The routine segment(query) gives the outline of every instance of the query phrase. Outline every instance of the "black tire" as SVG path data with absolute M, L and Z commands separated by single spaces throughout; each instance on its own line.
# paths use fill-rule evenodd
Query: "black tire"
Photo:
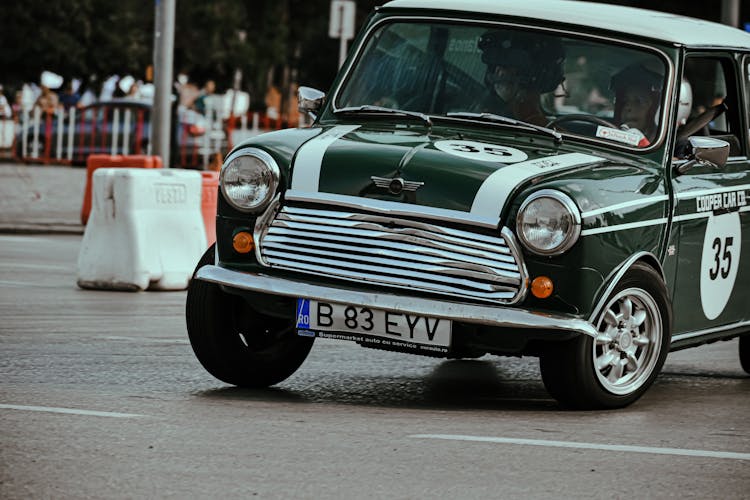
M 218 285 L 193 278 L 188 288 L 186 307 L 186 319 L 189 338 L 195 355 L 206 370 L 219 380 L 237 386 L 253 388 L 267 387 L 283 381 L 294 373 L 305 360 L 315 339 L 296 335 L 293 307 L 287 318 L 270 317 L 255 311 L 243 297 L 223 292 Z M 212 245 L 201 258 L 195 270 L 214 261 L 215 245 Z
M 739 338 L 739 356 L 741 365 L 744 371 L 748 374 L 750 374 L 750 334 L 745 334 Z
M 672 313 L 666 288 L 660 275 L 648 265 L 636 263 L 626 274 L 610 295 L 596 323 L 600 335 L 595 339 L 585 334 L 571 341 L 550 346 L 540 357 L 540 368 L 544 384 L 548 391 L 562 406 L 573 409 L 608 409 L 624 407 L 638 400 L 650 386 L 662 368 L 668 352 L 671 339 Z

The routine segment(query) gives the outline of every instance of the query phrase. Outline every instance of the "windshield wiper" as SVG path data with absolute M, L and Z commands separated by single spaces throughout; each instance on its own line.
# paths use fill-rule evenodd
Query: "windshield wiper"
M 428 127 L 432 127 L 432 120 L 428 115 L 419 112 L 396 109 L 373 105 L 363 105 L 359 106 L 345 107 L 335 111 L 334 114 L 345 114 L 368 113 L 374 113 L 397 114 L 403 116 L 414 117 L 424 122 Z
M 461 118 L 505 124 L 513 126 L 525 127 L 551 135 L 557 144 L 562 142 L 562 135 L 558 132 L 552 129 L 527 122 L 491 113 L 456 112 L 446 113 L 447 118 Z

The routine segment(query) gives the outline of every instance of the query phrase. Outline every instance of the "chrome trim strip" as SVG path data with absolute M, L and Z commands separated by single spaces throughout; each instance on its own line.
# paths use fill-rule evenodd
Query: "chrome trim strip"
M 606 278 L 605 283 L 609 283 L 604 291 L 600 296 L 599 300 L 589 317 L 589 321 L 594 324 L 598 315 L 605 306 L 614 289 L 624 275 L 633 265 L 636 262 L 644 257 L 651 257 L 658 265 L 658 272 L 664 281 L 665 273 L 659 260 L 653 253 L 642 251 L 632 255 L 627 259 Z
M 269 235 L 263 239 L 263 250 L 274 249 L 290 254 L 288 250 L 290 245 L 295 245 L 293 253 L 318 253 L 348 259 L 369 262 L 375 260 L 388 261 L 388 265 L 407 266 L 421 266 L 428 265 L 445 267 L 447 271 L 463 270 L 476 272 L 501 274 L 509 272 L 518 277 L 518 266 L 514 264 L 476 262 L 483 259 L 474 259 L 458 260 L 441 256 L 436 257 L 420 251 L 412 252 L 403 252 L 386 247 L 378 248 L 364 248 L 360 251 L 349 246 L 330 242 L 319 242 L 311 239 L 303 242 L 296 238 L 280 237 Z
M 472 215 L 468 212 L 396 202 L 329 193 L 300 191 L 292 189 L 285 192 L 285 199 L 289 201 L 295 201 L 307 203 L 325 204 L 352 209 L 377 212 L 381 215 L 399 216 L 413 218 L 423 218 L 459 224 L 467 224 L 490 229 L 497 229 L 500 222 L 500 218 L 496 219 Z
M 740 329 L 744 327 L 750 328 L 750 319 L 749 321 L 745 321 L 728 325 L 724 325 L 707 329 L 674 335 L 671 340 L 672 343 L 693 338 L 729 330 Z
M 397 278 L 391 278 L 388 282 L 384 282 L 381 276 L 372 274 L 353 272 L 345 274 L 336 274 L 341 270 L 325 266 L 309 265 L 301 269 L 298 262 L 286 261 L 281 261 L 282 265 L 276 265 L 275 268 L 311 275 L 320 278 L 321 276 L 360 284 L 365 282 L 386 288 L 393 288 L 412 291 L 417 290 L 460 299 L 470 299 L 497 304 L 501 303 L 509 305 L 516 292 L 506 291 L 508 287 L 498 287 L 496 291 L 466 290 L 458 289 L 454 286 L 446 286 L 430 283 L 430 287 L 424 286 L 419 282 L 415 283 L 413 279 Z
M 375 239 L 379 238 L 392 239 L 403 241 L 425 242 L 430 241 L 453 245 L 459 245 L 463 248 L 469 248 L 494 253 L 498 247 L 484 244 L 473 240 L 466 240 L 410 228 L 387 229 L 376 225 L 364 228 L 354 227 L 344 227 L 337 225 L 326 225 L 283 219 L 281 213 L 273 222 L 272 227 L 281 227 L 300 230 L 312 230 L 319 234 L 325 233 L 339 235 L 356 236 Z
M 437 266 L 423 265 L 415 263 L 401 264 L 395 260 L 365 256 L 356 260 L 365 261 L 373 264 L 357 263 L 356 269 L 362 271 L 370 271 L 378 274 L 368 274 L 373 277 L 382 276 L 394 276 L 433 282 L 448 283 L 461 287 L 492 291 L 505 284 L 514 285 L 513 292 L 520 284 L 520 273 L 486 274 L 480 278 L 476 276 L 476 272 L 466 271 Z M 272 263 L 272 267 L 278 267 L 278 263 L 284 261 L 294 261 L 307 263 L 306 268 L 310 265 L 317 265 L 331 269 L 339 268 L 348 275 L 352 277 L 355 273 L 350 266 L 344 265 L 345 259 L 354 259 L 346 254 L 327 252 L 322 252 L 312 255 L 297 253 L 292 253 L 276 250 L 264 250 L 264 254 L 278 258 Z M 490 284 L 494 282 L 499 285 Z
M 661 202 L 669 200 L 669 195 L 661 195 L 642 199 L 629 201 L 607 206 L 601 208 L 590 210 L 581 214 L 581 217 L 585 219 L 593 216 L 615 211 L 621 209 Z
M 379 241 L 365 240 L 353 237 L 325 235 L 325 238 L 318 234 L 315 238 L 327 240 L 324 243 L 309 239 L 303 243 L 308 246 L 317 246 L 323 248 L 335 248 L 351 250 L 351 246 L 339 245 L 335 242 L 342 242 L 367 245 L 367 250 L 373 253 L 387 251 L 412 256 L 416 254 L 448 260 L 452 259 L 456 262 L 468 262 L 481 264 L 491 267 L 514 270 L 518 267 L 512 255 L 497 254 L 489 256 L 482 253 L 476 253 L 462 252 L 458 249 L 444 245 L 438 245 L 418 244 L 413 241 L 395 241 L 387 240 L 389 244 L 383 244 Z M 308 233 L 284 229 L 275 229 L 273 234 L 268 234 L 262 239 L 262 244 L 277 242 L 287 244 L 300 244 L 299 237 L 305 237 Z
M 512 231 L 507 227 L 502 227 L 501 233 L 506 241 L 511 253 L 517 264 L 519 272 L 521 276 L 521 285 L 518 291 L 518 294 L 514 300 L 509 303 L 510 305 L 522 302 L 526 297 L 529 290 L 529 276 L 525 262 L 518 242 Z
M 360 212 L 346 212 L 305 208 L 290 206 L 285 206 L 282 215 L 284 219 L 293 220 L 294 215 L 309 221 L 316 217 L 323 218 L 325 224 L 338 224 L 333 219 L 339 219 L 349 221 L 362 221 L 366 223 L 376 223 L 389 224 L 396 221 L 400 225 L 472 240 L 476 240 L 491 245 L 505 245 L 505 241 L 501 238 L 474 232 L 467 231 L 416 221 L 409 219 L 381 216 L 374 214 L 367 214 Z
M 359 43 L 351 48 L 350 53 L 344 66 L 340 72 L 343 76 L 337 80 L 338 84 L 331 95 L 330 102 L 331 109 L 334 113 L 338 111 L 337 104 L 339 91 L 349 79 L 349 75 L 354 64 L 359 58 L 365 42 L 369 41 L 371 32 L 382 24 L 396 20 L 419 20 L 426 21 L 451 22 L 455 24 L 476 24 L 490 26 L 514 27 L 528 30 L 532 30 L 565 35 L 579 39 L 613 42 L 620 45 L 638 48 L 646 52 L 658 54 L 666 64 L 669 75 L 665 75 L 666 85 L 666 91 L 662 99 L 660 124 L 669 124 L 668 117 L 673 101 L 676 76 L 673 60 L 663 51 L 648 45 L 610 36 L 598 35 L 563 29 L 541 27 L 537 25 L 514 22 L 507 22 L 489 21 L 485 19 L 473 19 L 438 16 L 412 15 L 389 15 L 370 26 L 364 34 L 359 37 Z M 611 147 L 620 147 L 628 151 L 642 153 L 650 152 L 660 147 L 667 136 L 669 127 L 662 125 L 659 129 L 660 134 L 651 145 L 645 148 L 635 148 L 609 141 L 600 140 L 594 137 L 571 134 L 565 134 L 566 138 L 571 136 Z
M 596 337 L 597 332 L 594 326 L 586 320 L 560 315 L 537 313 L 523 309 L 470 304 L 398 295 L 378 292 L 365 292 L 304 283 L 253 273 L 243 273 L 208 264 L 197 271 L 195 278 L 205 281 L 245 291 L 339 303 L 372 308 L 405 314 L 418 315 L 496 327 L 534 329 L 542 329 L 563 332 L 571 332 Z
M 265 212 L 260 216 L 256 220 L 253 233 L 253 237 L 255 242 L 255 248 L 254 250 L 256 258 L 261 265 L 268 266 L 262 255 L 259 242 L 261 242 L 267 233 L 280 207 L 280 194 L 278 194 L 269 205 Z M 216 261 L 218 262 L 218 249 Z
M 457 252 L 469 256 L 488 258 L 484 250 L 477 250 L 469 248 L 457 248 L 455 245 L 427 240 L 408 239 L 398 235 L 393 235 L 385 233 L 378 239 L 397 245 L 404 245 L 411 244 L 421 247 L 439 250 Z M 364 244 L 377 245 L 378 241 L 369 240 L 352 236 L 347 236 L 342 232 L 338 234 L 333 233 L 331 234 L 319 233 L 315 235 L 317 239 L 335 242 L 345 242 L 357 244 Z M 273 233 L 275 235 L 307 237 L 309 233 L 299 230 L 283 228 L 276 226 Z M 503 255 L 495 255 L 496 260 L 502 259 Z M 262 239 L 260 242 L 262 246 Z

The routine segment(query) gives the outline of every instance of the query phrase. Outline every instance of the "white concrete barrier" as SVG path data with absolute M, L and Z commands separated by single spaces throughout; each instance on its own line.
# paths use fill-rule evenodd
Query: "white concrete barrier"
M 206 237 L 201 209 L 202 179 L 199 172 L 182 170 L 118 169 L 103 168 L 96 171 L 93 177 L 93 201 L 91 214 L 85 230 L 78 258 L 78 287 L 89 289 L 128 290 L 185 290 L 197 262 L 207 247 Z

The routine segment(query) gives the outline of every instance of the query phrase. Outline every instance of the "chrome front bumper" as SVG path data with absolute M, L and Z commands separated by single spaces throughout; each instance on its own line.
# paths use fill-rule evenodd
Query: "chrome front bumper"
M 596 337 L 597 331 L 593 324 L 585 320 L 558 315 L 535 312 L 513 307 L 493 306 L 462 303 L 377 292 L 366 292 L 298 282 L 283 278 L 268 276 L 263 274 L 239 272 L 213 265 L 206 265 L 196 272 L 195 278 L 239 290 L 291 297 L 298 297 L 328 302 L 375 308 L 398 313 L 433 317 L 461 322 L 507 328 L 526 329 L 540 329 L 553 331 L 578 333 Z

